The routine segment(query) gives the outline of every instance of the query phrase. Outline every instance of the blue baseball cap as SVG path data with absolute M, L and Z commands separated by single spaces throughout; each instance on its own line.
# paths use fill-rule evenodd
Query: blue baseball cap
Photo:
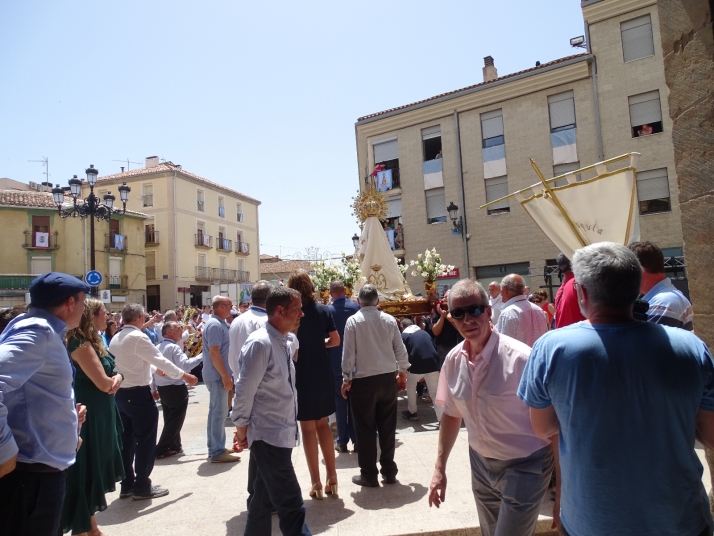
M 41 275 L 34 279 L 29 288 L 32 306 L 43 307 L 58 302 L 82 292 L 86 294 L 90 294 L 90 287 L 78 278 L 68 274 L 57 272 L 50 272 Z

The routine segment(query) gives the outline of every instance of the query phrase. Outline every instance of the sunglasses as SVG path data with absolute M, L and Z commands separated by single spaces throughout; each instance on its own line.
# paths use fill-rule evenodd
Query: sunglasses
M 461 308 L 451 309 L 450 313 L 453 319 L 460 320 L 464 319 L 466 312 L 470 316 L 474 318 L 479 316 L 484 313 L 488 306 L 475 305 L 471 305 L 466 307 Z

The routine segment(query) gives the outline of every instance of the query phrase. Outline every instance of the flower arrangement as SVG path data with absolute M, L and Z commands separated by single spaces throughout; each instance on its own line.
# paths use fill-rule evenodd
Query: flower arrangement
M 339 268 L 341 272 L 341 279 L 345 285 L 355 287 L 353 286 L 361 280 L 361 274 L 360 264 L 356 259 L 349 260 L 343 251 L 341 261 L 341 265 Z
M 315 273 L 311 277 L 313 284 L 317 290 L 325 290 L 329 289 L 330 284 L 333 280 L 340 279 L 342 276 L 339 269 L 323 260 L 321 260 L 310 264 Z
M 421 277 L 426 281 L 436 281 L 437 277 L 445 274 L 454 268 L 454 266 L 442 264 L 440 254 L 437 253 L 435 247 L 430 250 L 428 248 L 423 255 L 419 254 L 417 260 L 410 261 L 410 266 L 416 267 L 411 274 L 412 276 Z
M 404 278 L 406 277 L 407 269 L 408 271 L 408 265 L 404 264 L 402 259 L 400 258 L 395 257 L 395 263 L 396 263 L 399 270 Z

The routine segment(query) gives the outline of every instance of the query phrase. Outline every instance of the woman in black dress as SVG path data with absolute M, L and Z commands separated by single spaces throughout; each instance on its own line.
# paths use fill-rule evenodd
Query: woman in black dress
M 322 499 L 325 493 L 337 495 L 337 482 L 332 432 L 326 417 L 335 412 L 334 389 L 334 378 L 327 348 L 339 345 L 340 339 L 328 307 L 314 301 L 315 290 L 309 275 L 303 272 L 294 272 L 289 278 L 287 286 L 301 292 L 303 317 L 297 332 L 299 346 L 296 363 L 296 386 L 298 401 L 298 414 L 297 418 L 300 423 L 304 450 L 312 483 L 309 495 L 316 499 Z M 320 476 L 318 453 L 318 441 L 322 451 L 327 472 L 324 492 Z

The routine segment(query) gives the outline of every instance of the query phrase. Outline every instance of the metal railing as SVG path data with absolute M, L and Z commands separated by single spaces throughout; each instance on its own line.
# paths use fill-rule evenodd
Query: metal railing
M 145 231 L 145 245 L 154 246 L 152 245 L 157 245 L 160 243 L 159 240 L 159 231 Z
M 109 285 L 109 289 L 128 289 L 128 275 L 108 275 L 107 280 Z
M 154 266 L 146 266 L 146 279 L 149 280 L 155 280 L 156 278 L 156 267 Z
M 0 275 L 0 289 L 28 289 L 33 280 L 38 276 L 36 275 L 4 274 L 6 275 Z
M 196 281 L 204 281 L 213 280 L 212 269 L 204 266 L 196 266 Z
M 23 247 L 26 249 L 35 249 L 54 250 L 59 249 L 58 240 L 58 232 L 49 233 L 46 241 L 43 240 L 45 233 L 41 233 L 40 237 L 37 237 L 38 233 L 28 230 L 24 231 L 25 239 Z
M 196 266 L 196 281 L 219 281 L 222 283 L 249 282 L 250 278 L 250 274 L 248 271 L 214 268 L 202 266 Z
M 196 233 L 195 236 L 195 246 L 200 247 L 212 248 L 212 243 L 213 237 L 204 233 Z
M 219 237 L 217 240 L 216 247 L 217 250 L 226 251 L 232 251 L 232 240 L 227 239 Z
M 238 270 L 238 276 L 237 281 L 242 283 L 243 282 L 249 282 L 250 280 L 250 273 L 251 272 Z
M 235 252 L 238 254 L 249 254 L 250 248 L 248 243 L 241 241 L 237 241 L 236 243 Z
M 123 252 L 127 252 L 128 242 L 127 236 L 120 233 L 110 233 L 105 235 L 105 250 L 114 250 Z M 118 242 L 116 236 L 120 236 L 122 237 Z

